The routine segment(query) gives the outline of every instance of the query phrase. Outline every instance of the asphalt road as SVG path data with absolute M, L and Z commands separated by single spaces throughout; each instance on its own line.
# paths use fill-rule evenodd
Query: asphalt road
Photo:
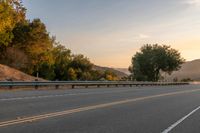
M 0 133 L 162 133 L 172 132 L 177 133 L 200 133 L 200 85 L 186 85 L 184 86 L 162 86 L 140 87 L 123 87 L 113 88 L 85 89 L 63 90 L 44 90 L 20 91 L 0 92 Z

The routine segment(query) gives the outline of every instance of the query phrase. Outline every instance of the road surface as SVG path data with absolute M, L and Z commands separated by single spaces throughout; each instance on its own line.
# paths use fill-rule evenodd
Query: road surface
M 175 133 L 200 133 L 200 85 L 185 85 L 183 86 L 168 86 L 128 87 L 108 88 L 61 90 L 44 90 L 20 91 L 0 92 L 0 133 L 166 133 L 170 132 Z

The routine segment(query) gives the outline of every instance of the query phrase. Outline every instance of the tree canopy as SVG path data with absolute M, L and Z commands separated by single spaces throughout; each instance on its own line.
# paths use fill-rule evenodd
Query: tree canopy
M 129 70 L 132 74 L 132 78 L 139 81 L 158 81 L 161 76 L 161 72 L 165 72 L 169 74 L 171 74 L 173 71 L 178 70 L 180 69 L 181 65 L 184 61 L 179 52 L 179 51 L 176 50 L 170 47 L 171 46 L 164 45 L 152 44 L 154 45 L 148 44 L 141 47 L 140 52 L 137 52 L 132 58 L 132 63 L 130 67 L 129 66 Z
M 56 38 L 50 35 L 45 24 L 38 18 L 31 20 L 26 19 L 25 15 L 27 11 L 20 0 L 0 0 L 0 63 L 7 65 L 20 70 L 31 75 L 35 76 L 39 75 L 39 77 L 50 80 L 98 80 L 102 79 L 107 80 L 116 80 L 117 76 L 111 72 L 104 72 L 93 70 L 93 65 L 88 58 L 83 55 L 79 54 L 73 55 L 69 49 L 68 49 L 63 45 L 56 41 Z
M 25 12 L 26 10 L 23 6 L 21 2 L 22 1 L 16 0 L 1 0 L 0 3 L 0 48 L 4 46 L 7 46 L 12 40 L 14 36 L 12 33 L 12 31 L 16 24 L 21 21 L 24 20 L 25 16 Z

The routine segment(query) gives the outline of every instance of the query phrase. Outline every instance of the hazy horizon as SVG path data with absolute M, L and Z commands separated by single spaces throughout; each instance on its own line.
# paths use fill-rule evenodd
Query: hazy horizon
M 47 26 L 48 31 L 53 35 L 55 35 L 58 41 L 65 45 L 67 48 L 71 49 L 73 53 L 80 53 L 85 55 L 96 65 L 120 68 L 127 68 L 131 63 L 131 58 L 140 47 L 144 44 L 156 44 L 154 43 L 170 45 L 181 52 L 183 57 L 188 61 L 200 58 L 199 49 L 200 51 L 200 37 L 199 39 L 200 31 L 200 0 L 170 0 L 166 1 L 160 0 L 103 0 L 60 0 L 56 1 L 52 0 L 41 0 L 27 1 L 23 0 L 24 4 L 27 9 L 27 16 L 29 19 L 40 18 Z

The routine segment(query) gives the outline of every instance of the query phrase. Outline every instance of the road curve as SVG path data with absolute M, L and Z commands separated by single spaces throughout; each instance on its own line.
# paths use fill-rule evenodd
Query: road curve
M 199 124 L 200 118 L 200 85 L 186 85 L 184 86 L 162 86 L 140 87 L 103 88 L 95 89 L 56 90 L 28 91 L 4 92 L 0 93 L 0 132 L 5 133 L 74 133 L 131 133 L 136 132 L 141 133 L 164 132 L 162 133 L 173 132 L 187 132 L 200 133 L 200 128 Z

